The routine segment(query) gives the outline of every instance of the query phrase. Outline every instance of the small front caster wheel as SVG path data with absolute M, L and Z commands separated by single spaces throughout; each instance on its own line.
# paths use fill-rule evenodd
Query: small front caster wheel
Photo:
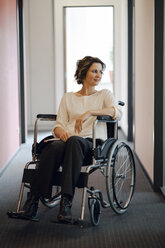
M 101 210 L 101 206 L 100 202 L 97 198 L 95 199 L 91 199 L 89 204 L 90 206 L 89 211 L 90 209 L 90 216 L 91 222 L 93 226 L 97 226 L 99 224 L 100 220 Z

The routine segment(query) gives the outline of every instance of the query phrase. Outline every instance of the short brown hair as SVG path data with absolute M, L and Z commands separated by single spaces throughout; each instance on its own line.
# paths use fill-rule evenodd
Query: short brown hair
M 93 63 L 100 63 L 102 66 L 102 70 L 105 70 L 106 65 L 98 58 L 96 57 L 87 56 L 82 59 L 77 61 L 77 67 L 76 71 L 74 75 L 75 79 L 76 80 L 78 84 L 83 84 L 83 80 L 84 80 L 88 71 L 90 67 Z

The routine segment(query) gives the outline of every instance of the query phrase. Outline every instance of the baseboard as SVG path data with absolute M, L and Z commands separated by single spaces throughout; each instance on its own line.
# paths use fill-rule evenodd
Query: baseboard
M 160 188 L 163 195 L 165 198 L 165 187 L 162 187 Z

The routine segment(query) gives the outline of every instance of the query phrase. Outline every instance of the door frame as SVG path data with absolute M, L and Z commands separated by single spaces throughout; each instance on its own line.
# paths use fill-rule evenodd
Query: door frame
M 115 11 L 114 12 L 114 22 L 115 26 L 114 31 L 114 56 L 115 60 L 114 63 L 115 83 L 115 87 L 113 87 L 118 89 L 118 91 L 114 92 L 116 98 L 122 100 L 126 101 L 125 114 L 121 121 L 121 125 L 127 137 L 128 133 L 128 99 L 127 95 L 128 89 L 127 91 L 128 83 L 128 73 L 124 73 L 128 70 L 128 56 L 127 52 L 128 48 L 128 35 L 126 35 L 126 39 L 124 38 L 126 33 L 128 30 L 128 25 L 124 25 L 122 20 L 126 20 L 127 23 L 127 15 L 124 10 L 128 11 L 128 4 L 127 0 L 125 2 L 121 0 L 117 1 L 113 0 L 91 0 L 90 2 L 87 0 L 54 0 L 54 40 L 55 46 L 54 50 L 55 66 L 55 93 L 54 91 L 55 96 L 55 100 L 56 112 L 60 103 L 61 98 L 65 91 L 65 58 L 64 53 L 65 49 L 64 40 L 64 7 L 73 7 L 96 6 L 113 6 Z M 125 82 L 122 85 L 121 82 Z M 123 27 L 125 28 L 123 31 Z M 124 41 L 125 43 L 121 42 Z M 122 93 L 124 96 L 123 98 Z
M 128 141 L 133 142 L 134 140 L 134 0 L 128 0 L 128 138 L 127 136 Z
M 23 0 L 17 0 L 17 34 L 18 46 L 17 44 L 18 50 L 18 72 L 19 90 L 19 107 L 20 131 L 20 142 L 21 144 L 26 142 L 26 136 L 25 117 L 25 95 L 24 76 L 24 37 L 23 18 Z
M 158 0 L 160 1 L 155 0 L 155 52 L 154 79 L 154 187 L 155 191 L 158 191 L 163 185 L 163 57 L 164 55 L 162 51 L 164 50 L 163 47 L 163 42 L 164 36 L 163 38 L 164 30 L 164 0 Z

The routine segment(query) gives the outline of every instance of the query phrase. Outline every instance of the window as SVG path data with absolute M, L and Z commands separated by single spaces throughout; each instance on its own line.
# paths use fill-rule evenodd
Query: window
M 81 59 L 85 56 L 90 55 L 90 56 L 99 57 L 106 65 L 106 69 L 102 78 L 102 80 L 97 89 L 107 88 L 113 91 L 113 53 L 114 55 L 113 46 L 114 35 L 113 26 L 113 7 L 109 6 L 110 7 L 65 7 L 65 47 L 66 55 L 65 53 L 66 61 L 66 91 L 75 91 L 79 90 L 81 86 L 76 83 L 74 79 L 74 75 L 76 67 L 77 60 Z

